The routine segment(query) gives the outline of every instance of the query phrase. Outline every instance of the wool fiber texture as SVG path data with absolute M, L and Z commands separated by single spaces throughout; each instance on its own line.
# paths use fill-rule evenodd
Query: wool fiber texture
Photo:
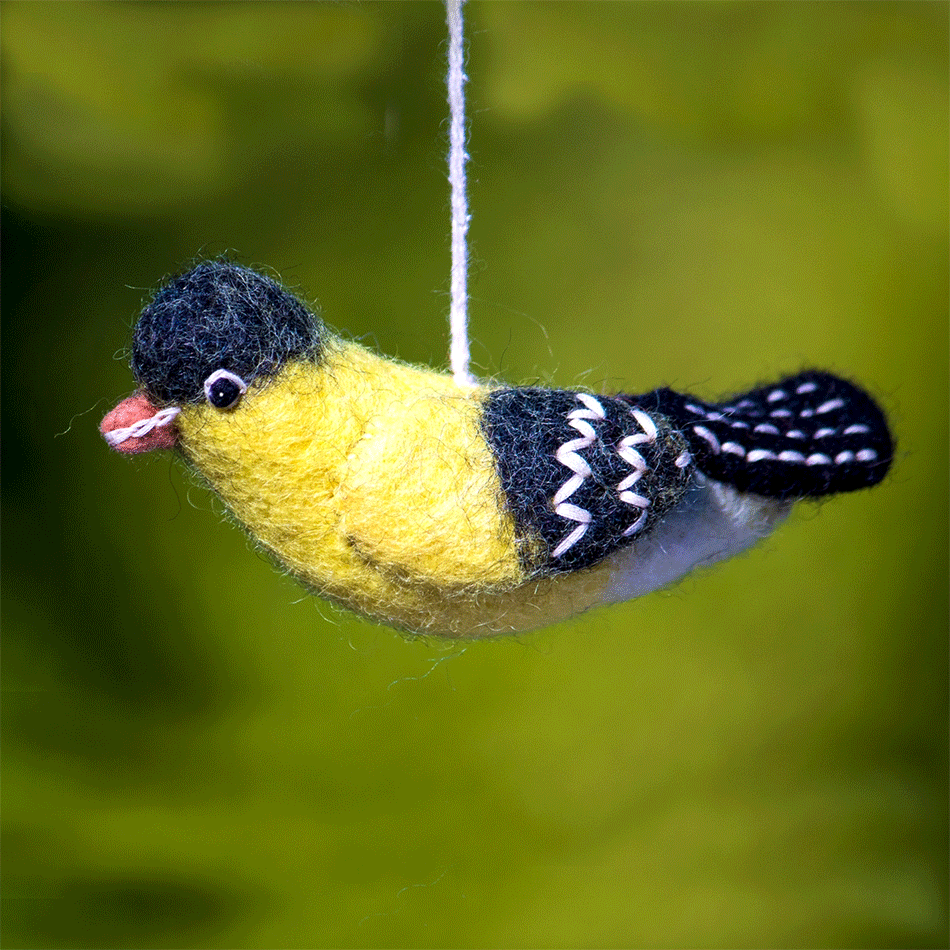
M 168 282 L 156 294 L 140 316 L 133 335 L 132 370 L 138 385 L 160 404 L 201 403 L 204 399 L 203 382 L 213 371 L 224 368 L 250 382 L 260 376 L 271 375 L 292 357 L 318 360 L 327 331 L 318 317 L 272 279 L 226 260 L 207 261 Z
M 893 463 L 894 445 L 885 416 L 873 399 L 853 383 L 828 373 L 812 370 L 748 391 L 718 403 L 709 403 L 664 388 L 646 396 L 622 398 L 641 405 L 654 405 L 674 419 L 686 436 L 697 464 L 704 473 L 718 481 L 764 497 L 796 499 L 848 492 L 870 487 L 881 481 Z
M 591 513 L 591 521 L 581 540 L 559 557 L 551 556 L 565 532 L 565 522 L 549 502 L 569 473 L 558 459 L 558 450 L 578 434 L 568 426 L 571 414 L 578 406 L 576 392 L 523 387 L 498 389 L 487 394 L 482 425 L 494 452 L 504 494 L 521 538 L 541 538 L 545 547 L 543 563 L 528 563 L 528 568 L 548 575 L 592 567 L 619 548 L 631 543 L 634 537 L 622 534 L 632 521 L 630 506 L 622 501 L 617 487 L 630 472 L 630 467 L 616 448 L 636 426 L 628 405 L 619 399 L 601 396 L 596 400 L 603 409 L 603 418 L 591 421 L 597 436 L 584 449 L 583 457 L 591 471 L 571 497 L 571 502 Z M 641 532 L 647 533 L 683 495 L 689 478 L 686 468 L 674 464 L 686 448 L 686 440 L 659 414 L 650 416 L 659 431 L 655 438 L 641 450 L 647 469 L 637 488 L 651 500 Z
M 223 259 L 202 264 L 159 289 L 134 330 L 132 368 L 141 389 L 103 419 L 103 431 L 123 453 L 175 446 L 216 492 L 257 543 L 313 592 L 366 616 L 411 632 L 470 637 L 535 628 L 669 584 L 693 568 L 746 549 L 780 522 L 796 499 L 868 487 L 885 477 L 894 451 L 885 418 L 871 398 L 847 381 L 813 370 L 713 405 L 663 388 L 640 396 L 458 383 L 449 375 L 387 359 L 334 335 L 314 313 L 270 278 Z M 140 437 L 129 431 L 160 418 L 163 424 Z

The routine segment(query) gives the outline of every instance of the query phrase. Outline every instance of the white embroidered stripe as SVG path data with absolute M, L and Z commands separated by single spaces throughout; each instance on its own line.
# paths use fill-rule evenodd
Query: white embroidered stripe
M 560 446 L 555 454 L 557 460 L 574 473 L 560 488 L 553 498 L 555 512 L 560 516 L 578 524 L 552 551 L 551 558 L 559 558 L 583 538 L 593 517 L 589 511 L 567 501 L 592 473 L 590 466 L 578 453 L 592 445 L 596 438 L 596 433 L 589 420 L 604 420 L 606 413 L 600 401 L 588 394 L 580 393 L 575 396 L 586 408 L 573 410 L 568 416 L 569 424 L 579 432 L 581 436 Z M 658 431 L 652 419 L 640 410 L 632 408 L 631 413 L 643 431 L 626 437 L 618 445 L 617 452 L 634 470 L 617 485 L 620 501 L 642 511 L 636 521 L 624 530 L 623 536 L 629 536 L 640 530 L 646 522 L 650 499 L 629 490 L 648 470 L 647 463 L 635 446 L 656 441 Z M 690 463 L 690 456 L 685 452 L 675 461 L 681 468 Z
M 777 427 L 768 423 L 761 423 L 752 427 L 749 423 L 739 420 L 733 420 L 720 411 L 704 408 L 694 403 L 685 403 L 685 409 L 710 421 L 723 422 L 737 429 L 744 429 L 776 435 L 782 434 Z M 798 416 L 803 419 L 807 419 L 843 408 L 845 404 L 842 398 L 833 398 L 814 408 L 808 407 L 800 410 Z M 865 424 L 853 424 L 844 430 L 843 435 L 866 434 L 871 430 Z M 769 412 L 769 416 L 776 419 L 792 419 L 796 414 L 789 409 L 779 408 Z M 751 400 L 744 399 L 733 405 L 723 407 L 727 412 L 756 407 Z M 789 394 L 783 390 L 774 390 L 767 395 L 766 402 L 775 403 L 787 398 Z M 804 395 L 818 390 L 817 384 L 807 381 L 796 388 L 796 394 Z M 796 429 L 784 433 L 786 437 L 797 439 L 807 439 L 808 435 Z M 835 434 L 837 429 L 821 428 L 815 433 L 814 438 L 821 438 Z M 708 442 L 712 433 L 703 427 L 702 431 L 696 430 Z M 719 451 L 714 444 L 714 451 Z
M 632 409 L 631 413 L 644 432 L 626 436 L 620 443 L 616 452 L 635 470 L 616 485 L 620 501 L 642 510 L 636 521 L 625 529 L 621 535 L 627 537 L 639 531 L 646 523 L 650 500 L 644 496 L 628 490 L 648 471 L 647 463 L 639 451 L 634 448 L 635 445 L 656 442 L 658 431 L 652 419 L 645 413 L 637 409 Z M 684 464 L 688 464 L 688 456 Z
M 568 550 L 581 539 L 586 532 L 589 521 L 581 524 L 556 547 L 552 554 L 552 558 L 559 558 Z M 579 511 L 585 511 L 582 509 L 576 509 Z
M 578 419 L 572 419 L 569 424 L 581 433 L 581 438 L 575 439 L 560 446 L 556 453 L 557 460 L 575 473 L 568 481 L 564 483 L 555 495 L 553 501 L 556 506 L 571 496 L 591 473 L 589 465 L 577 452 L 591 445 L 596 437 L 595 430 L 588 422 Z
M 560 557 L 583 537 L 592 518 L 590 512 L 576 505 L 568 503 L 567 499 L 581 486 L 586 478 L 592 474 L 589 464 L 577 453 L 593 444 L 596 438 L 595 430 L 587 420 L 603 419 L 606 415 L 602 405 L 596 398 L 580 392 L 576 397 L 586 408 L 573 410 L 568 416 L 569 424 L 581 434 L 581 438 L 575 439 L 561 445 L 555 453 L 556 460 L 575 473 L 561 487 L 553 498 L 556 513 L 567 520 L 579 522 L 573 531 L 559 543 L 552 553 L 552 558 Z
M 694 432 L 709 443 L 716 454 L 719 454 L 721 450 L 720 444 L 716 436 L 704 426 L 697 425 L 692 427 Z
M 726 453 L 744 457 L 747 463 L 753 463 L 761 461 L 780 461 L 811 466 L 817 465 L 844 464 L 855 461 L 862 462 L 873 462 L 879 457 L 875 450 L 868 448 L 862 449 L 856 452 L 844 451 L 836 455 L 833 459 L 824 453 L 815 453 L 807 456 L 800 452 L 789 450 L 776 453 L 766 449 L 747 450 L 736 442 L 725 442 L 721 444 L 713 433 L 701 425 L 692 425 L 693 432 L 709 443 L 715 454 Z M 757 426 L 755 431 L 760 431 L 763 427 Z M 866 425 L 860 428 L 867 429 Z
M 115 447 L 130 438 L 139 438 L 156 428 L 171 423 L 181 411 L 179 407 L 166 407 L 148 418 L 137 422 L 130 426 L 116 429 L 104 433 L 104 438 L 110 446 Z

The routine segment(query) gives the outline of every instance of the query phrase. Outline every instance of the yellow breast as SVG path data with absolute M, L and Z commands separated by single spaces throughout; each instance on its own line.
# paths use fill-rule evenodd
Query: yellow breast
M 277 376 L 255 382 L 235 411 L 222 411 L 206 405 L 184 407 L 178 422 L 183 452 L 260 544 L 316 593 L 365 615 L 414 631 L 466 636 L 535 627 L 584 608 L 566 587 L 575 587 L 593 602 L 603 585 L 587 574 L 568 586 L 528 580 L 541 553 L 536 539 L 517 539 L 490 451 L 478 424 L 485 388 L 462 389 L 449 376 L 383 359 L 351 343 L 331 343 L 319 363 L 290 363 Z

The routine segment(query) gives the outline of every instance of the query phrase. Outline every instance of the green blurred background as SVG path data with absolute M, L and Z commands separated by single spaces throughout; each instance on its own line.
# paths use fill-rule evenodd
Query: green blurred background
M 879 489 L 803 507 L 758 550 L 661 593 L 528 636 L 465 645 L 417 642 L 328 608 L 276 573 L 169 456 L 127 461 L 108 451 L 95 429 L 101 415 L 133 387 L 123 351 L 147 289 L 196 257 L 232 250 L 243 263 L 269 265 L 321 304 L 328 322 L 404 360 L 445 365 L 449 253 L 443 12 L 437 3 L 3 4 L 3 563 L 6 947 L 926 947 L 947 945 L 947 714 L 948 6 L 944 3 L 688 3 L 538 4 L 475 2 L 469 5 L 473 336 L 477 371 L 505 379 L 641 391 L 669 383 L 712 397 L 813 364 L 862 379 L 891 412 L 900 447 L 894 474 Z

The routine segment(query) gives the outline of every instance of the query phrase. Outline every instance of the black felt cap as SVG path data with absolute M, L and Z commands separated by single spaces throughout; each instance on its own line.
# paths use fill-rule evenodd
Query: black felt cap
M 275 373 L 290 357 L 319 359 L 326 332 L 321 320 L 273 279 L 224 259 L 203 262 L 185 274 L 175 277 L 159 289 L 140 317 L 134 331 L 131 366 L 137 382 L 158 403 L 198 403 L 204 399 L 203 380 L 217 369 L 227 369 L 249 383 L 258 377 Z

